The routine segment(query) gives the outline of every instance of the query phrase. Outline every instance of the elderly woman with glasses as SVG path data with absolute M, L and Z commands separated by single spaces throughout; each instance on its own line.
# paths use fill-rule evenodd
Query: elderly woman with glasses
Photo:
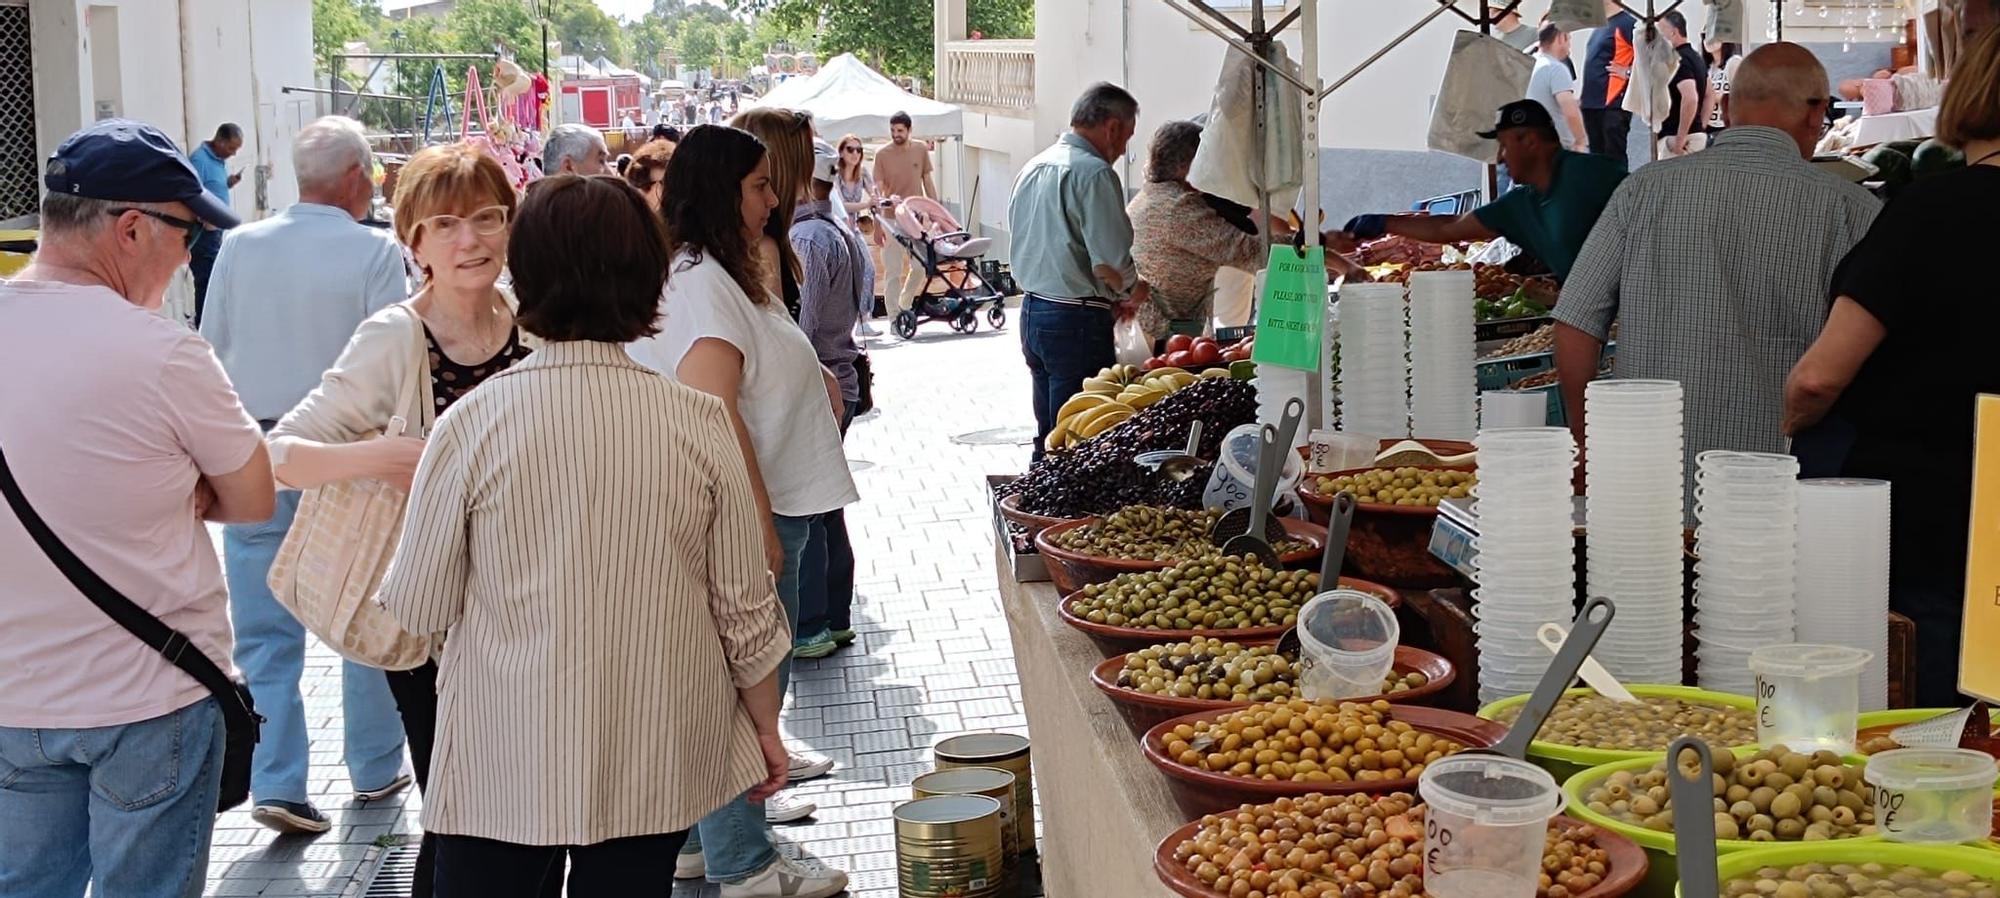
M 510 222 L 518 201 L 504 169 L 477 146 L 457 144 L 427 148 L 414 155 L 401 173 L 395 195 L 396 233 L 421 271 L 421 285 L 408 301 L 392 305 L 363 321 L 321 383 L 269 433 L 275 477 L 284 488 L 306 489 L 350 479 L 375 479 L 408 489 L 425 445 L 425 420 L 407 420 L 402 398 L 415 391 L 436 418 L 482 382 L 525 358 L 536 344 L 515 325 L 513 300 L 496 283 L 506 265 Z M 435 661 L 411 670 L 386 673 L 407 735 L 419 789 L 427 789 L 437 709 Z M 420 851 L 414 896 L 429 896 L 435 841 L 427 833 Z

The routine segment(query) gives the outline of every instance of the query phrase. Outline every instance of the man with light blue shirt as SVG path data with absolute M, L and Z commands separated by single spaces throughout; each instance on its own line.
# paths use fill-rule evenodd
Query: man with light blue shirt
M 219 126 L 213 138 L 201 144 L 188 157 L 206 190 L 227 206 L 231 203 L 230 191 L 241 179 L 240 172 L 231 174 L 225 162 L 241 150 L 243 135 L 240 126 L 232 122 L 226 122 Z M 190 268 L 195 280 L 195 324 L 198 328 L 202 319 L 208 285 L 222 240 L 223 230 L 209 225 L 190 248 Z
M 1033 455 L 1039 459 L 1060 407 L 1081 389 L 1083 380 L 1115 362 L 1112 323 L 1148 298 L 1148 287 L 1140 281 L 1132 254 L 1133 230 L 1126 209 L 1127 197 L 1112 163 L 1123 155 L 1136 128 L 1137 102 L 1127 91 L 1107 82 L 1089 86 L 1072 107 L 1070 132 L 1027 163 L 1016 182 L 1009 209 L 1012 273 L 1023 291 L 1022 345 L 1031 374 L 1037 434 Z
M 200 326 L 249 412 L 267 431 L 319 384 L 361 321 L 409 295 L 402 250 L 387 232 L 358 223 L 368 214 L 374 191 L 371 153 L 358 121 L 327 116 L 302 129 L 292 149 L 301 200 L 280 215 L 229 231 L 214 265 L 207 314 Z M 224 551 L 237 666 L 242 670 L 266 722 L 252 762 L 253 819 L 283 833 L 323 833 L 331 824 L 310 802 L 307 788 L 308 732 L 299 686 L 304 664 L 305 634 L 299 622 L 273 598 L 266 581 L 270 566 L 284 540 L 298 506 L 299 492 L 281 489 L 275 515 L 267 522 L 224 527 Z M 343 663 L 345 759 L 357 801 L 387 797 L 411 783 L 402 768 L 404 734 L 393 697 L 381 670 Z

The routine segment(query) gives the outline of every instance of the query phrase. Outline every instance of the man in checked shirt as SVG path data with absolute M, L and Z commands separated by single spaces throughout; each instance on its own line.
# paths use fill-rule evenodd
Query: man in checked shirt
M 1835 267 L 1866 233 L 1880 205 L 1865 189 L 1816 169 L 1807 161 L 1824 130 L 1828 80 L 1822 65 L 1800 45 L 1774 42 L 1747 56 L 1726 102 L 1731 123 L 1705 152 L 1649 164 L 1635 172 L 1618 188 L 1580 252 L 1556 306 L 1556 358 L 1569 424 L 1583 445 L 1585 385 L 1596 376 L 1607 332 L 1615 320 L 1620 332 L 1613 370 L 1615 377 L 1678 380 L 1684 389 L 1684 472 L 1690 497 L 1697 453 L 1713 449 L 1783 453 L 1783 388 L 1789 371 L 1819 333 L 1829 311 L 1828 292 Z

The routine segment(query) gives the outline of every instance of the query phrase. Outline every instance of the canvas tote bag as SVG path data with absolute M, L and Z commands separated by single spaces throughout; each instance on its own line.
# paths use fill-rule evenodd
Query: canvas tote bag
M 267 582 L 275 598 L 318 638 L 347 659 L 368 666 L 392 671 L 416 668 L 430 659 L 435 639 L 406 632 L 376 597 L 399 540 L 408 494 L 400 488 L 374 479 L 351 479 L 304 490 L 293 524 L 271 567 Z M 425 437 L 433 421 L 428 357 L 420 319 L 407 303 L 397 305 L 408 322 L 411 362 L 398 402 L 399 415 L 413 428 L 406 436 Z

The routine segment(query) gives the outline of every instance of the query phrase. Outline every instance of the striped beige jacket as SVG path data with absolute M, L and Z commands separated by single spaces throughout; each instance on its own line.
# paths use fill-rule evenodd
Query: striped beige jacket
M 426 830 L 534 845 L 575 845 L 684 829 L 764 777 L 754 729 L 735 691 L 764 679 L 792 645 L 763 557 L 763 530 L 737 443 L 721 402 L 633 363 L 620 345 L 591 342 L 550 343 L 457 402 L 434 428 L 414 483 L 402 538 L 381 594 L 390 611 L 413 633 L 448 631 L 440 671 L 438 729 L 423 817 Z

